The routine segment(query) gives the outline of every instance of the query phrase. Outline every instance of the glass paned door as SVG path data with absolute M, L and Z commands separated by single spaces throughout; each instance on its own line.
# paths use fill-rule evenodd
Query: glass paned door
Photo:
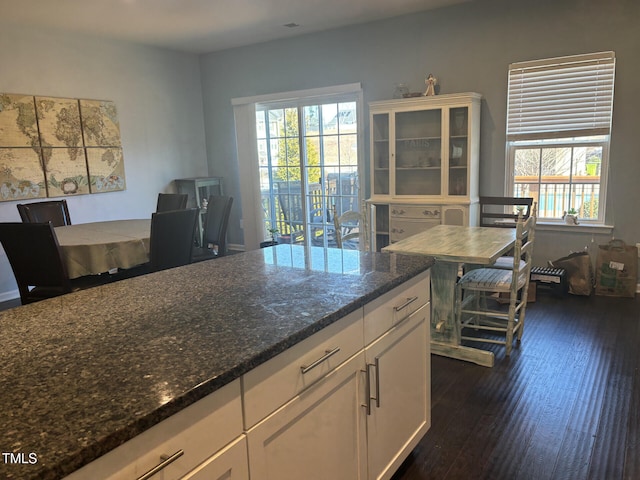
M 442 113 L 440 109 L 400 112 L 395 115 L 395 194 L 400 195 L 441 195 L 442 164 L 442 140 L 441 135 Z
M 258 145 L 261 196 L 264 215 L 264 233 L 267 241 L 273 238 L 280 243 L 302 243 L 325 246 L 336 246 L 333 217 L 349 210 L 359 210 L 357 106 L 355 102 L 331 102 L 308 105 L 294 105 L 287 107 L 260 106 L 256 110 L 256 126 Z
M 469 119 L 467 107 L 451 108 L 449 114 L 449 170 L 448 175 L 449 181 L 448 190 L 448 194 L 452 196 L 467 196 L 467 182 L 469 178 L 468 171 L 468 127 Z
M 373 193 L 377 195 L 388 195 L 390 182 L 390 165 L 389 161 L 390 153 L 390 146 L 389 141 L 390 137 L 389 124 L 389 113 L 373 115 L 372 127 L 373 146 L 373 150 L 372 154 L 374 159 L 373 165 L 374 171 L 372 174 L 374 180 L 373 187 Z

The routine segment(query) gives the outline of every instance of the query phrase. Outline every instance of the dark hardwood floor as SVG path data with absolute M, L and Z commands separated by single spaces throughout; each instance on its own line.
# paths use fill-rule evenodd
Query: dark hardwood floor
M 501 346 L 481 345 L 496 352 L 496 364 L 492 369 L 432 355 L 432 427 L 392 480 L 455 479 L 594 479 L 599 480 L 640 479 L 640 299 L 570 296 L 557 297 L 539 292 L 537 301 L 528 306 L 523 341 L 514 348 L 510 359 L 505 357 Z

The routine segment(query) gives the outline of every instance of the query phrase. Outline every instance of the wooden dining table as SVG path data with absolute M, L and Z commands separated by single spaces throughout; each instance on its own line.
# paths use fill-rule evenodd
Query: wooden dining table
M 431 270 L 431 351 L 435 354 L 472 362 L 484 366 L 492 367 L 494 363 L 494 352 L 461 345 L 460 330 L 455 318 L 455 288 L 460 265 L 485 266 L 492 264 L 515 245 L 516 229 L 501 228 L 439 225 L 385 247 L 383 251 L 405 254 L 432 256 L 437 260 Z
M 69 278 L 77 278 L 83 276 L 112 272 L 116 269 L 124 269 L 143 264 L 149 261 L 150 219 L 130 219 L 96 222 L 55 227 L 55 232 L 61 249 L 63 260 L 66 265 Z

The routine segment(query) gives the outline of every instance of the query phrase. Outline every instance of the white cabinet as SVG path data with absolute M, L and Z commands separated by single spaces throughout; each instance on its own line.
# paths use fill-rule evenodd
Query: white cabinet
M 366 478 L 366 435 L 365 412 L 362 406 L 363 401 L 364 355 L 363 350 L 330 373 L 247 432 L 249 452 L 250 473 L 252 480 L 357 480 Z
M 249 478 L 246 438 L 247 436 L 243 435 L 221 450 L 185 476 L 180 480 L 248 480 Z
M 366 348 L 367 369 L 370 376 L 370 414 L 367 419 L 367 443 L 369 479 L 389 479 L 406 457 L 414 448 L 430 427 L 430 392 L 429 303 L 410 315 L 397 326 Z
M 462 221 L 466 224 L 475 224 L 478 198 L 479 158 L 479 131 L 481 95 L 474 93 L 465 93 L 373 102 L 369 104 L 371 137 L 370 150 L 371 194 L 368 204 L 376 207 L 376 228 L 375 247 L 379 249 L 404 237 L 396 233 L 408 226 L 414 234 L 438 223 L 452 224 Z M 390 214 L 395 209 L 406 209 L 413 206 L 440 210 L 440 217 L 425 218 L 418 216 L 400 226 Z M 446 215 L 448 205 L 456 205 L 456 211 Z
M 251 478 L 256 480 L 341 479 L 389 479 L 430 427 L 429 272 L 424 272 L 366 305 L 341 326 L 332 336 L 308 345 L 311 350 L 320 346 L 327 356 L 339 345 L 354 345 L 353 341 L 345 343 L 345 339 L 354 337 L 353 333 L 348 334 L 357 320 L 361 329 L 359 337 L 361 348 L 345 362 L 330 364 L 330 357 L 316 365 L 321 375 L 301 390 L 301 376 L 296 382 L 278 380 L 278 372 L 288 370 L 287 365 L 294 365 L 299 372 L 306 363 L 302 358 L 312 359 L 303 347 L 298 353 L 298 359 L 281 355 L 264 364 L 263 372 L 258 372 L 265 382 L 252 375 L 246 376 L 253 400 L 245 403 L 245 411 L 254 418 L 258 400 L 270 406 L 280 402 L 283 390 L 300 389 L 292 398 L 247 431 Z
M 367 430 L 368 479 L 389 479 L 430 427 L 431 396 L 430 340 L 430 308 L 429 297 L 430 275 L 426 272 L 365 306 L 365 352 L 367 367 L 369 398 L 368 405 Z
M 138 478 L 151 470 L 164 464 L 157 474 L 153 476 L 153 480 L 167 480 L 180 478 L 233 442 L 244 437 L 242 425 L 242 409 L 240 393 L 240 380 L 238 379 L 216 391 L 165 420 L 68 476 L 65 480 L 103 480 L 129 480 Z M 167 458 L 176 458 L 169 462 Z

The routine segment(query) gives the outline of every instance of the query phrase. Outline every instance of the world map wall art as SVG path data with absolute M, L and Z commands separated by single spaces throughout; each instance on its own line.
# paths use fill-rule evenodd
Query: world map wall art
M 113 101 L 58 98 L 16 94 L 0 94 L 0 201 L 5 201 L 119 191 L 126 189 L 123 155 L 116 107 Z

